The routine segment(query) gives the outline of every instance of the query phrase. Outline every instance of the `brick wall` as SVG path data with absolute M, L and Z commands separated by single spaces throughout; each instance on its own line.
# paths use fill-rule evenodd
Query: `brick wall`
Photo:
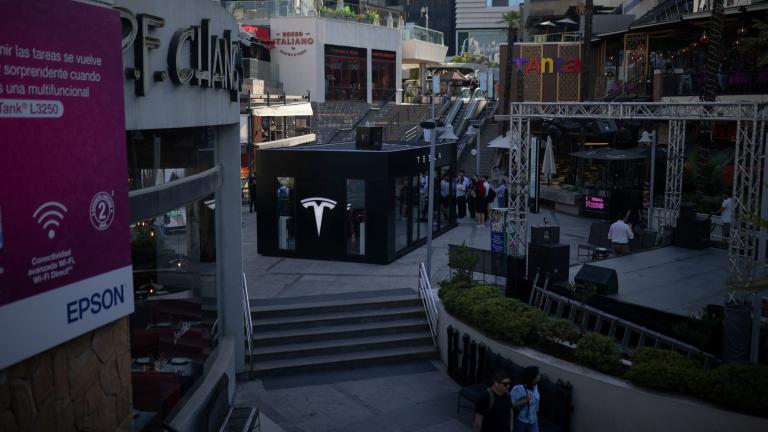
M 128 320 L 124 318 L 0 371 L 0 432 L 28 431 L 131 431 L 132 427 L 131 404 L 132 406 Z

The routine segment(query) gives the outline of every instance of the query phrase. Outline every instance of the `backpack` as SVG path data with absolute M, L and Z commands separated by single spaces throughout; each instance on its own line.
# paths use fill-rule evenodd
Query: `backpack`
M 493 188 L 494 187 L 490 187 L 486 198 L 487 202 L 491 203 L 495 199 L 497 194 Z

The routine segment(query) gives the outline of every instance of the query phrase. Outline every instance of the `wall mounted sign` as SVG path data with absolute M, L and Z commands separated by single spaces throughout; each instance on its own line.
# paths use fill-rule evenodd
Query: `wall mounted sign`
M 304 199 L 300 200 L 304 208 L 312 208 L 314 212 L 317 234 L 320 238 L 321 232 L 324 209 L 333 210 L 338 202 L 327 198 L 315 197 Z
M 513 58 L 511 62 L 515 63 L 518 71 L 522 71 L 526 74 L 533 73 L 541 74 L 564 73 L 581 73 L 581 60 L 577 57 L 553 58 L 549 57 Z
M 367 50 L 363 48 L 348 47 L 342 46 L 331 45 L 325 44 L 325 55 L 329 56 L 367 59 Z
M 307 52 L 309 46 L 314 44 L 314 38 L 309 32 L 295 31 L 276 32 L 274 38 L 274 43 L 281 53 L 287 56 L 300 56 Z
M 129 223 L 127 170 L 124 117 L 120 14 L 114 9 L 74 1 L 46 0 L 23 2 L 0 0 L 0 100 L 0 135 L 3 140 L 0 168 L 0 204 L 3 241 L 0 256 L 0 365 L 1 369 L 129 314 L 134 311 Z
M 232 30 L 224 30 L 220 36 L 211 32 L 211 19 L 204 18 L 199 21 L 199 25 L 193 25 L 176 29 L 170 40 L 161 40 L 154 35 L 154 31 L 166 26 L 165 18 L 145 13 L 137 13 L 125 7 L 116 7 L 120 11 L 122 24 L 126 30 L 122 42 L 123 49 L 133 48 L 134 58 L 134 67 L 125 69 L 126 78 L 135 82 L 135 95 L 146 96 L 149 91 L 150 79 L 159 82 L 169 79 L 176 85 L 188 84 L 205 88 L 230 90 L 230 101 L 238 101 L 243 79 L 242 61 L 237 34 L 233 41 Z M 161 46 L 168 44 L 168 51 L 165 57 L 167 69 L 163 69 L 152 71 L 150 65 L 161 63 L 152 58 Z

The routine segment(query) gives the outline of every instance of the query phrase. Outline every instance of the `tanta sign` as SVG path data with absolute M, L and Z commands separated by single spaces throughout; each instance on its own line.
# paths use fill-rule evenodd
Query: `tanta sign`
M 556 58 L 544 57 L 539 58 L 533 57 L 531 58 L 513 58 L 511 63 L 515 63 L 518 71 L 524 71 L 525 74 L 534 73 L 542 74 L 563 73 L 580 73 L 581 69 L 581 60 L 577 57 Z
M 289 31 L 285 32 L 277 32 L 274 37 L 274 42 L 276 46 L 280 48 L 281 53 L 288 56 L 299 56 L 303 54 L 307 51 L 307 47 L 314 44 L 314 39 L 309 32 L 293 31 Z

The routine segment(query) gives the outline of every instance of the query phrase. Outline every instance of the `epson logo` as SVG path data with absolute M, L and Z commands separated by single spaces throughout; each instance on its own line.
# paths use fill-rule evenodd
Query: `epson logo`
M 319 197 L 313 197 L 301 200 L 301 204 L 302 204 L 304 208 L 313 208 L 314 212 L 315 219 L 318 237 L 320 236 L 321 231 L 323 214 L 326 207 L 331 210 L 334 209 L 337 203 L 336 201 L 325 198 Z

